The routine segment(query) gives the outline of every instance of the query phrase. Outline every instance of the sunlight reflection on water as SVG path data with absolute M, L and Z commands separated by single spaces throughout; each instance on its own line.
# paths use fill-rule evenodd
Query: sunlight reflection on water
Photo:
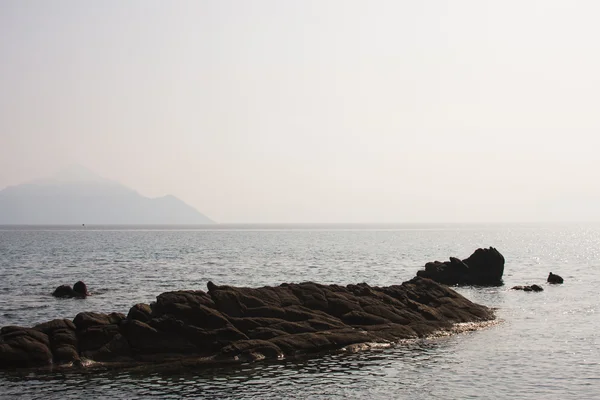
M 496 288 L 461 288 L 457 290 L 472 300 L 498 309 L 496 314 L 504 323 L 479 331 L 404 344 L 390 349 L 351 354 L 330 354 L 311 358 L 252 364 L 226 368 L 198 369 L 166 373 L 107 372 L 92 374 L 17 375 L 0 372 L 0 398 L 256 398 L 260 399 L 303 398 L 414 399 L 445 398 L 599 398 L 600 323 L 597 317 L 597 288 L 600 281 L 600 228 L 585 226 L 536 227 L 502 225 L 497 227 L 411 230 L 285 230 L 108 230 L 0 230 L 0 326 L 18 324 L 27 326 L 57 317 L 73 317 L 80 311 L 117 311 L 127 313 L 130 306 L 140 301 L 149 303 L 161 292 L 180 289 L 205 289 L 209 279 L 218 284 L 252 286 L 307 281 L 342 284 L 364 282 L 374 285 L 396 284 L 411 278 L 426 261 L 468 256 L 475 248 L 494 245 L 506 256 L 505 286 Z M 95 295 L 85 300 L 57 300 L 49 295 L 57 285 L 83 279 Z M 509 290 L 512 285 L 542 284 L 545 290 L 537 294 Z M 550 270 L 565 277 L 565 285 L 553 286 L 543 283 Z

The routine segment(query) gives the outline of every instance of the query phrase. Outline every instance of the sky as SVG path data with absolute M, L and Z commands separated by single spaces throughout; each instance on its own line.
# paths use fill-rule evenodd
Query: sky
M 600 221 L 600 23 L 600 2 L 569 0 L 336 1 L 226 0 L 131 1 L 3 0 L 0 9 L 0 188 L 44 177 L 76 162 L 151 197 L 173 194 L 216 221 L 225 223 L 348 222 L 386 223 Z

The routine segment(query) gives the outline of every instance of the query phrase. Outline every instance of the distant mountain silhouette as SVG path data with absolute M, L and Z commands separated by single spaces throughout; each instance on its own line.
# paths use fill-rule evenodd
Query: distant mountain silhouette
M 78 224 L 206 224 L 214 222 L 176 197 L 169 195 L 158 198 L 148 198 L 116 182 L 105 179 L 80 166 L 72 166 L 51 177 L 20 185 L 8 187 L 0 191 L 0 224 Z

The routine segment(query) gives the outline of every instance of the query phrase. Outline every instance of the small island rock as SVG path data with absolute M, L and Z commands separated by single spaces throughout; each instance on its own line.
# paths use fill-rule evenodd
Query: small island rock
M 82 281 L 78 281 L 71 287 L 67 285 L 62 285 L 56 288 L 52 294 L 54 297 L 65 298 L 84 298 L 90 295 L 89 294 L 86 284 Z
M 550 272 L 546 282 L 553 284 L 561 284 L 565 281 L 564 280 L 561 276 L 554 274 L 551 272 Z
M 489 286 L 499 286 L 503 284 L 502 278 L 504 269 L 505 259 L 499 251 L 492 247 L 485 249 L 481 248 L 476 250 L 471 256 L 463 260 L 451 256 L 449 261 L 442 262 L 436 261 L 427 263 L 424 269 L 417 272 L 417 276 L 428 278 L 440 283 L 447 285 L 466 285 Z

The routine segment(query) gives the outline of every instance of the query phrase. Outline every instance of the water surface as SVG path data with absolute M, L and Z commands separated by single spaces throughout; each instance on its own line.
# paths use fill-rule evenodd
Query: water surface
M 123 227 L 0 227 L 0 325 L 30 325 L 59 317 L 73 318 L 79 311 L 124 312 L 137 302 L 151 302 L 163 291 L 185 289 L 206 289 L 206 283 L 248 286 L 276 285 L 282 282 L 312 281 L 342 284 L 366 282 L 372 285 L 391 285 L 410 279 L 425 262 L 469 255 L 478 247 L 495 246 L 507 258 L 503 288 L 458 288 L 469 299 L 496 308 L 501 324 L 480 331 L 400 345 L 390 349 L 351 354 L 334 354 L 297 360 L 250 364 L 232 368 L 202 369 L 163 373 L 114 372 L 91 374 L 15 374 L 0 372 L 0 398 L 185 398 L 316 398 L 422 399 L 473 398 L 549 398 L 564 399 L 599 398 L 600 323 L 597 289 L 600 283 L 600 225 L 441 225 L 303 226 Z M 57 285 L 84 280 L 94 295 L 84 300 L 60 300 L 49 295 Z M 514 285 L 541 283 L 545 292 L 531 293 L 508 290 Z M 565 277 L 565 285 L 551 286 L 544 283 L 549 271 Z

